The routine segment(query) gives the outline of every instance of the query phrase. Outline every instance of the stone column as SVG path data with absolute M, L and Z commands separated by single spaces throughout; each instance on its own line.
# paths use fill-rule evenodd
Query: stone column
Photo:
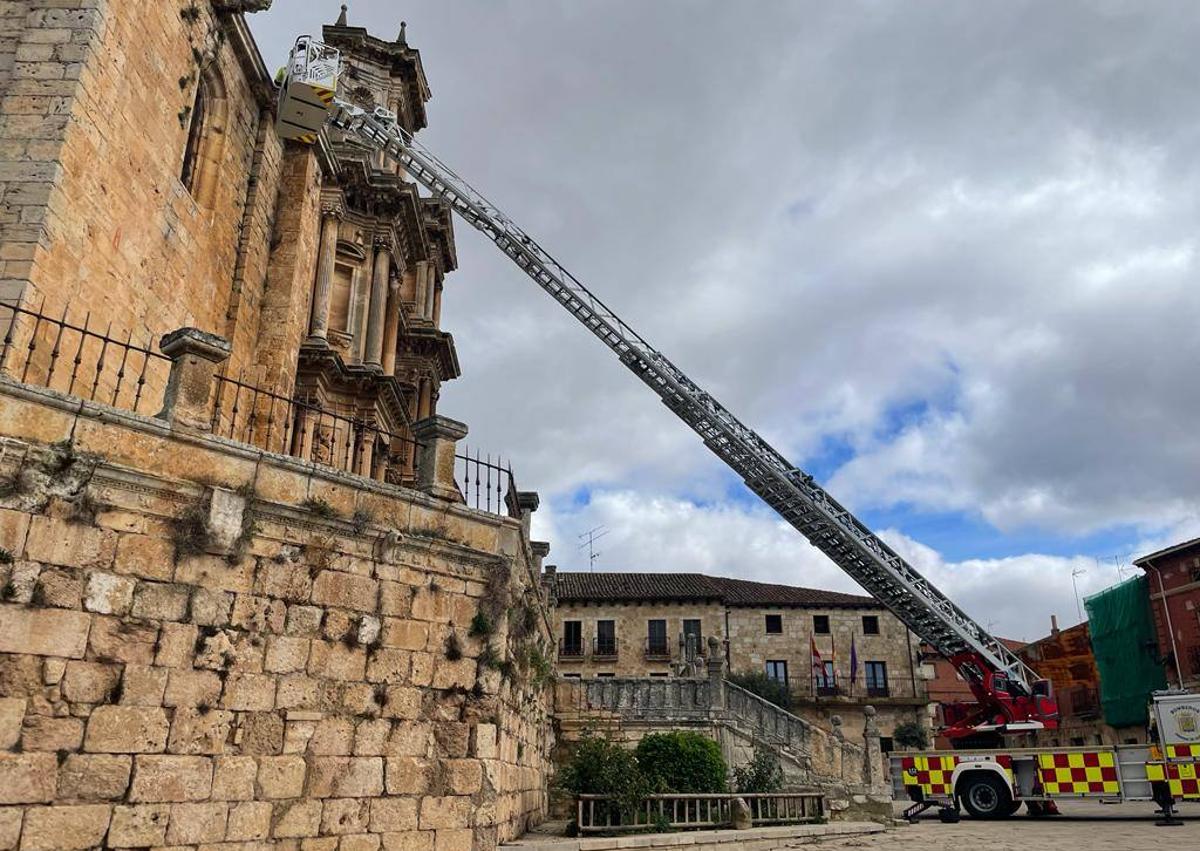
M 529 538 L 532 514 L 537 510 L 540 504 L 539 494 L 535 491 L 510 491 L 505 494 L 507 512 L 509 516 L 520 520 L 525 537 Z
M 420 420 L 413 425 L 413 433 L 419 444 L 417 470 L 417 484 L 419 489 L 437 498 L 458 502 L 463 501 L 455 481 L 454 470 L 456 443 L 467 435 L 468 430 L 465 424 L 443 416 L 431 416 Z
M 427 289 L 426 284 L 430 270 L 430 263 L 427 261 L 419 261 L 416 265 L 415 271 L 414 288 L 414 315 L 423 318 L 426 313 L 426 306 L 425 302 Z
M 863 780 L 869 792 L 876 792 L 886 788 L 887 780 L 884 770 L 885 766 L 880 737 L 880 731 L 876 722 L 877 710 L 871 704 L 863 707 L 864 719 L 864 769 Z
M 385 317 L 388 306 L 388 295 L 391 259 L 390 244 L 386 239 L 377 238 L 374 265 L 371 283 L 364 353 L 364 363 L 382 368 L 382 358 Z
M 309 337 L 313 340 L 327 340 L 332 284 L 335 266 L 337 242 L 342 211 L 340 207 L 331 206 L 323 208 L 316 278 L 314 284 Z
M 231 344 L 222 337 L 187 326 L 163 336 L 159 344 L 160 350 L 173 360 L 164 397 L 163 409 L 157 416 L 173 425 L 206 431 L 210 429 L 213 410 L 216 366 L 226 360 L 231 352 Z
M 707 674 L 710 685 L 713 708 L 721 710 L 725 709 L 724 668 L 724 660 L 720 641 L 714 636 L 708 636 L 707 641 Z
M 419 379 L 417 419 L 424 419 L 433 415 L 432 406 L 432 378 L 426 377 Z
M 383 336 L 382 367 L 385 375 L 394 376 L 395 372 L 396 354 L 402 310 L 399 297 L 400 287 L 400 279 L 394 276 L 390 280 Z
M 424 312 L 424 318 L 432 322 L 434 314 L 437 284 L 437 271 L 430 265 L 427 271 L 426 280 L 426 290 Z
M 435 285 L 434 292 L 434 300 L 432 316 L 432 321 L 435 327 L 440 327 L 440 319 L 443 288 L 443 284 L 439 282 Z

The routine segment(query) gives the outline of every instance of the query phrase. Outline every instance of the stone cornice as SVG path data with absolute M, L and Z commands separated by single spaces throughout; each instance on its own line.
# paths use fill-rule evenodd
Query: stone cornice
M 423 198 L 421 200 L 425 234 L 433 249 L 430 253 L 430 259 L 436 259 L 443 275 L 457 269 L 457 258 L 451 208 L 446 202 L 439 198 Z
M 452 334 L 430 326 L 415 325 L 400 339 L 400 352 L 406 355 L 431 359 L 436 367 L 438 377 L 440 381 L 455 379 L 462 375 Z
M 251 89 L 260 108 L 273 110 L 276 98 L 276 87 L 243 14 L 247 11 L 259 11 L 270 6 L 270 0 L 244 0 L 240 3 L 233 0 L 214 0 L 214 8 L 222 15 L 221 26 L 247 78 Z M 255 6 L 260 8 L 246 8 Z

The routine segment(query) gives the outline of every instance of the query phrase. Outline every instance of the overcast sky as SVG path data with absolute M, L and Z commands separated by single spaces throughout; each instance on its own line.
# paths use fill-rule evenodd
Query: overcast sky
M 1117 582 L 1120 565 L 1160 545 L 1200 534 L 1200 403 L 1195 372 L 1200 359 L 1197 235 L 1200 222 L 1200 105 L 1194 59 L 1200 36 L 1200 6 L 1190 2 L 707 2 L 676 0 L 356 0 L 348 21 L 393 39 L 403 16 L 434 91 L 423 141 L 503 208 L 665 354 L 855 510 L 976 618 L 1006 637 L 1033 639 L 1047 633 L 1051 612 L 1065 625 L 1078 619 L 1072 573 L 1082 596 Z M 577 535 L 603 524 L 597 569 L 698 571 L 849 591 L 854 584 L 765 508 L 615 358 L 468 226 L 457 223 L 460 270 L 448 279 L 442 324 L 454 333 L 465 375 L 444 388 L 438 411 L 470 424 L 468 443 L 511 457 L 520 485 L 543 496 L 534 528 L 561 569 L 587 569 Z M 338 5 L 280 0 L 251 20 L 270 68 L 282 64 L 293 37 L 335 19 Z

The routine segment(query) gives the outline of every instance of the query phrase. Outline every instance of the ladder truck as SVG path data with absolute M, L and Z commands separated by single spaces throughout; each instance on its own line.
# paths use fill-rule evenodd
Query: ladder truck
M 383 154 L 489 240 L 598 339 L 762 499 L 801 534 L 897 616 L 915 634 L 949 660 L 969 687 L 976 702 L 944 706 L 945 735 L 952 739 L 985 737 L 999 744 L 1004 735 L 1057 729 L 1059 712 L 1050 681 L 1040 677 L 1002 643 L 956 605 L 806 473 L 782 455 L 658 351 L 501 210 L 414 138 L 386 108 L 364 109 L 339 97 L 340 52 L 307 35 L 296 41 L 280 84 L 276 129 L 281 138 L 311 144 L 328 129 Z M 925 802 L 941 800 L 935 795 L 924 795 Z

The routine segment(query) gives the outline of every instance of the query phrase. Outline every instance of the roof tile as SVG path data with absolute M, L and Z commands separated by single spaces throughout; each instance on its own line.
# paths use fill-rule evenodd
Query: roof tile
M 556 596 L 561 601 L 585 602 L 716 601 L 737 607 L 801 606 L 839 608 L 883 608 L 876 598 L 831 591 L 688 573 L 559 572 L 556 577 Z

